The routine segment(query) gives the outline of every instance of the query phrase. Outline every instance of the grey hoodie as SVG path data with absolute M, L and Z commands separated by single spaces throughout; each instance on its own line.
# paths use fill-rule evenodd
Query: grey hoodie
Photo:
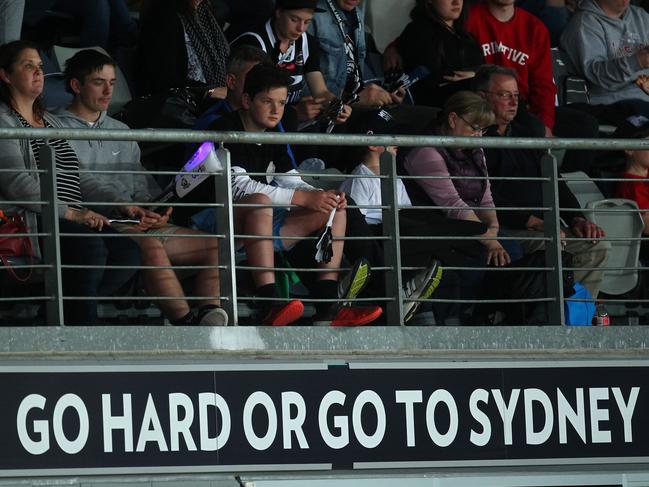
M 140 149 L 135 141 L 69 140 L 70 144 L 77 154 L 79 159 L 81 169 L 90 170 L 115 171 L 145 171 L 140 162 Z M 87 188 L 88 201 L 113 201 L 141 203 L 149 201 L 161 191 L 151 176 L 142 174 L 126 174 L 110 173 L 108 174 L 93 174 L 94 186 Z M 117 129 L 128 130 L 129 127 L 102 112 L 99 119 L 92 126 L 85 120 L 66 110 L 59 110 L 55 113 L 64 127 L 94 129 Z
M 638 99 L 649 101 L 649 96 L 633 83 L 639 74 L 649 74 L 649 70 L 641 68 L 635 55 L 639 49 L 649 44 L 649 14 L 640 7 L 630 5 L 621 18 L 613 18 L 606 15 L 595 0 L 583 0 L 578 12 L 574 15 L 562 34 L 560 42 L 562 48 L 566 53 L 573 69 L 588 81 L 591 95 L 591 104 L 609 104 L 623 100 Z

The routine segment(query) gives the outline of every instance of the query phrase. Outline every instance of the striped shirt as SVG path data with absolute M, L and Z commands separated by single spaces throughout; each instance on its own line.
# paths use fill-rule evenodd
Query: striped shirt
M 57 185 L 58 199 L 63 202 L 67 203 L 70 208 L 81 210 L 82 194 L 81 196 L 79 169 L 79 161 L 77 155 L 71 147 L 67 140 L 63 139 L 49 140 L 49 145 L 54 149 L 55 159 L 55 163 L 57 174 Z M 35 158 L 36 164 L 40 169 L 40 147 L 46 143 L 43 139 L 30 139 L 30 146 Z M 15 111 L 15 113 L 23 127 L 28 128 L 33 128 L 27 120 Z M 44 119 L 45 128 L 52 128 L 52 126 L 48 121 Z
M 251 45 L 260 48 L 269 55 L 277 67 L 287 72 L 292 76 L 293 82 L 289 89 L 287 104 L 293 104 L 298 103 L 302 97 L 302 92 L 306 83 L 305 75 L 311 72 L 320 71 L 320 50 L 319 43 L 317 38 L 305 32 L 295 41 L 289 43 L 288 51 L 284 52 L 280 51 L 281 40 L 276 36 L 272 26 L 272 20 L 270 18 L 260 30 L 243 33 L 231 42 L 231 46 L 236 47 L 240 45 Z

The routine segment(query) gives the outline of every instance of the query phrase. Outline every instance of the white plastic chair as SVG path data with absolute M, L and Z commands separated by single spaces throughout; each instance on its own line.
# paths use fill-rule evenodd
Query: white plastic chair
M 119 66 L 116 66 L 116 81 L 111 102 L 108 111 L 109 115 L 116 113 L 127 103 L 133 98 L 125 76 Z M 78 52 L 88 48 L 73 48 L 55 45 L 53 48 L 54 56 L 63 72 L 66 61 Z M 107 55 L 109 55 L 102 47 L 97 46 L 89 48 Z
M 638 268 L 641 241 L 632 239 L 642 237 L 644 223 L 635 201 L 624 199 L 605 199 L 597 201 L 592 201 L 587 204 L 587 217 L 599 226 L 603 228 L 607 235 L 616 239 L 624 239 L 611 242 L 611 249 L 606 267 L 609 268 L 630 267 Z M 601 288 L 602 292 L 612 295 L 620 295 L 631 291 L 637 286 L 639 279 L 639 273 L 637 269 L 619 270 L 612 269 L 605 272 Z M 603 210 L 617 210 L 615 211 L 601 211 Z
M 636 238 L 642 235 L 644 224 L 636 203 L 632 200 L 618 199 L 605 199 L 595 182 L 584 172 L 579 171 L 560 175 L 565 179 L 568 186 L 577 199 L 587 218 L 603 228 L 607 236 L 617 239 Z M 612 241 L 606 268 L 624 267 L 638 267 L 641 241 Z M 638 270 L 606 270 L 600 291 L 612 295 L 619 295 L 633 290 L 638 283 L 639 275 Z M 627 210 L 629 211 L 597 211 L 611 209 Z
M 582 209 L 586 208 L 588 203 L 594 201 L 603 200 L 604 196 L 597 185 L 595 183 L 587 174 L 581 171 L 575 171 L 577 172 L 563 173 L 560 176 L 566 179 L 566 183 L 571 191 L 577 199 Z

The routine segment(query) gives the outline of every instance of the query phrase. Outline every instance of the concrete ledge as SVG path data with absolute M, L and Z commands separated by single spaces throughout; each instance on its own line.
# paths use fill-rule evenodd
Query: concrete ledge
M 574 358 L 581 355 L 591 358 L 598 356 L 627 356 L 649 357 L 649 326 L 588 327 L 375 327 L 344 329 L 299 327 L 276 328 L 262 327 L 174 327 L 115 326 L 107 327 L 0 327 L 0 356 L 28 355 L 49 358 L 60 355 L 124 355 L 140 357 L 179 355 L 238 356 L 270 358 L 335 356 L 422 357 L 459 358 L 478 355 L 521 355 L 529 358 L 538 355 L 545 357 L 550 354 Z

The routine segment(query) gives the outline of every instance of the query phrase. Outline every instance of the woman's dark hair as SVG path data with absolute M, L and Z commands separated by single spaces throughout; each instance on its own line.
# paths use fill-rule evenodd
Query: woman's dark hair
M 38 51 L 38 45 L 28 41 L 18 40 L 4 44 L 0 46 L 0 68 L 5 70 L 7 73 L 11 73 L 16 62 L 23 51 L 27 49 L 33 49 Z M 9 106 L 15 108 L 9 87 L 4 81 L 0 79 L 0 100 Z M 40 95 L 34 102 L 33 107 L 33 111 L 38 117 L 42 117 L 44 110 Z
M 446 29 L 450 30 L 460 35 L 466 34 L 465 28 L 466 16 L 466 1 L 463 2 L 461 13 L 458 19 L 454 21 L 452 29 L 439 17 L 439 16 L 435 8 L 434 3 L 437 0 L 416 0 L 415 7 L 411 10 L 410 15 L 411 19 L 414 21 L 425 19 L 431 20 L 439 24 Z

